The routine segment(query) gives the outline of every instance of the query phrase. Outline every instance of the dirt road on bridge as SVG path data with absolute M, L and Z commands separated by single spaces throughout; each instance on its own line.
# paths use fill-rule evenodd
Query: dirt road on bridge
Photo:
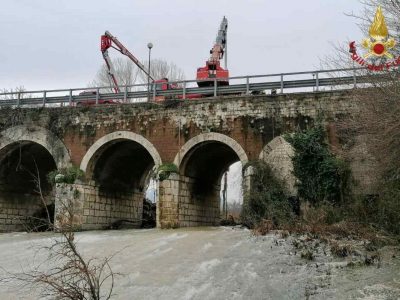
M 345 260 L 331 256 L 321 246 L 313 261 L 305 260 L 294 250 L 292 237 L 283 239 L 278 235 L 272 234 L 262 237 L 255 237 L 247 229 L 220 227 L 218 228 L 205 228 L 170 230 L 151 229 L 147 230 L 98 231 L 77 233 L 76 238 L 80 249 L 85 256 L 106 256 L 120 251 L 112 260 L 111 265 L 114 271 L 123 274 L 116 279 L 115 294 L 114 299 L 351 299 L 400 299 L 400 260 L 393 249 L 387 249 L 388 257 L 382 256 L 380 266 L 349 266 Z M 20 233 L 0 234 L 0 266 L 8 271 L 17 272 L 40 262 L 46 257 L 40 247 L 49 243 L 56 234 L 50 233 L 32 234 Z M 37 291 L 17 288 L 13 285 L 0 285 L 0 299 L 37 299 Z

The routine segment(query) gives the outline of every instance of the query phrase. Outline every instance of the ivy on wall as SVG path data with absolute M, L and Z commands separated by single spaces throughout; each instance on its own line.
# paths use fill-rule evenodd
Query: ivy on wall
M 335 203 L 343 202 L 343 196 L 347 190 L 350 176 L 350 170 L 343 161 L 336 157 L 330 152 L 326 139 L 326 133 L 321 124 L 314 127 L 291 135 L 286 135 L 285 139 L 294 147 L 295 153 L 292 159 L 295 177 L 298 179 L 297 188 L 298 186 L 298 194 L 302 199 L 314 204 L 324 201 Z
M 253 173 L 251 181 L 251 192 L 245 196 L 241 217 L 243 224 L 250 228 L 253 228 L 263 220 L 271 220 L 275 225 L 284 224 L 294 219 L 294 211 L 288 197 L 288 193 L 282 182 L 274 176 L 273 172 L 269 166 L 263 161 L 258 160 L 249 163 L 242 169 L 244 170 L 251 166 L 253 169 Z

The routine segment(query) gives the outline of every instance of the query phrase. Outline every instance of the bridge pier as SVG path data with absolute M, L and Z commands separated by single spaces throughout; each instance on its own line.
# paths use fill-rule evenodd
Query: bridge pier
M 160 181 L 159 188 L 159 200 L 157 203 L 157 227 L 162 228 L 175 228 L 182 227 L 205 226 L 215 226 L 219 224 L 220 218 L 220 211 L 219 198 L 220 186 L 216 184 L 207 196 L 193 194 L 193 188 L 196 180 L 187 176 L 172 173 L 167 180 Z
M 159 197 L 157 203 L 157 228 L 175 228 L 180 227 L 179 218 L 179 183 L 180 185 L 179 174 L 171 173 L 168 178 L 159 182 Z
M 143 206 L 143 193 L 139 191 L 135 191 L 127 193 L 109 194 L 102 192 L 100 188 L 96 186 L 84 184 L 56 184 L 55 206 L 57 227 L 62 219 L 65 218 L 66 208 L 70 209 L 73 214 L 73 225 L 80 230 L 91 230 L 117 228 L 123 222 L 124 226 L 135 228 L 140 228 L 142 222 Z

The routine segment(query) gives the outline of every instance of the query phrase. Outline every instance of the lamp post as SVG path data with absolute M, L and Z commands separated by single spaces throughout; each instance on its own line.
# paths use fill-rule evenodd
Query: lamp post
M 151 64 L 151 50 L 153 46 L 153 45 L 150 41 L 147 45 L 147 46 L 149 50 L 148 67 L 148 102 L 150 102 L 150 80 Z

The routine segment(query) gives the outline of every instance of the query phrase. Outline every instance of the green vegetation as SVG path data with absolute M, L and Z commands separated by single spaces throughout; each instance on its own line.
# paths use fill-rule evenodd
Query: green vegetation
M 299 202 L 294 203 L 281 182 L 273 176 L 270 168 L 264 163 L 259 161 L 249 164 L 254 170 L 251 193 L 245 196 L 244 206 L 241 217 L 244 224 L 250 228 L 255 228 L 257 233 L 264 234 L 273 229 L 286 229 L 292 232 L 307 232 L 318 235 L 327 233 L 342 236 L 359 236 L 374 238 L 378 231 L 393 234 L 400 234 L 400 173 L 392 171 L 384 178 L 377 194 L 360 196 L 350 194 L 350 183 L 351 173 L 345 162 L 333 155 L 329 150 L 324 129 L 320 124 L 315 127 L 286 137 L 296 151 L 292 159 L 294 170 L 294 174 L 298 180 L 297 185 L 299 198 Z M 301 205 L 302 209 L 299 215 L 297 209 Z
M 379 194 L 363 196 L 358 196 L 352 203 L 349 209 L 353 217 L 363 224 L 368 224 L 376 228 L 381 228 L 391 233 L 398 235 L 400 234 L 400 179 L 396 176 L 385 176 L 382 184 L 380 185 Z
M 349 169 L 344 162 L 333 155 L 329 150 L 327 143 L 324 129 L 320 124 L 315 127 L 292 135 L 288 135 L 284 138 L 293 146 L 296 155 L 292 158 L 295 177 L 299 180 L 297 186 L 298 190 L 298 194 L 301 198 L 314 204 L 326 201 L 333 203 L 343 202 L 344 195 L 348 187 L 350 175 Z
M 158 169 L 158 177 L 160 181 L 162 181 L 169 178 L 169 177 L 171 173 L 175 173 L 178 174 L 179 172 L 178 168 L 175 164 L 171 163 L 166 163 L 161 165 L 160 165 Z
M 387 180 L 383 186 L 380 197 L 376 203 L 377 208 L 376 213 L 372 215 L 376 217 L 375 223 L 380 225 L 387 230 L 395 234 L 400 234 L 400 179 L 397 175 L 391 178 L 387 178 Z
M 47 175 L 48 181 L 53 185 L 57 183 L 63 183 L 72 184 L 77 180 L 83 180 L 84 176 L 84 173 L 79 167 L 75 166 L 70 166 L 72 167 L 64 168 L 59 170 L 55 170 L 51 172 Z
M 282 225 L 294 219 L 294 215 L 291 208 L 288 198 L 288 194 L 282 183 L 278 179 L 274 177 L 272 172 L 269 166 L 263 162 L 257 161 L 247 164 L 244 169 L 252 166 L 254 174 L 252 177 L 252 190 L 251 194 L 245 196 L 241 218 L 243 223 L 248 227 L 252 228 L 258 224 L 263 220 L 271 220 L 274 226 Z

